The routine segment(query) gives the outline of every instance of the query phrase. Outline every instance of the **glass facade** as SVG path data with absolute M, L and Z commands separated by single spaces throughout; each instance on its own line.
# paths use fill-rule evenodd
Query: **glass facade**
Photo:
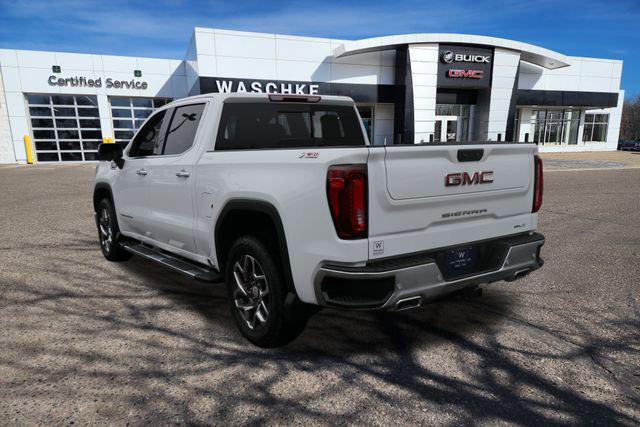
M 606 142 L 607 136 L 607 130 L 609 118 L 609 114 L 586 114 L 585 118 L 583 136 L 583 142 Z
M 72 95 L 49 95 L 27 94 L 27 101 L 37 162 L 59 162 L 95 160 L 98 145 L 103 141 L 96 96 Z
M 552 110 L 547 109 L 545 110 L 533 110 L 530 123 L 534 133 L 532 142 L 542 145 L 576 145 L 578 140 L 578 135 L 580 116 L 580 111 L 572 109 Z
M 136 130 L 139 129 L 149 115 L 158 108 L 173 100 L 169 98 L 153 98 L 109 97 L 114 134 L 114 142 L 121 144 L 123 147 L 127 145 L 133 136 Z

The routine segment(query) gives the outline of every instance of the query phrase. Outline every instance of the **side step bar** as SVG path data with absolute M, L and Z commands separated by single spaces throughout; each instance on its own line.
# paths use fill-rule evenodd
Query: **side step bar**
M 208 282 L 218 282 L 222 280 L 220 273 L 214 269 L 205 267 L 180 258 L 175 257 L 164 252 L 158 251 L 143 245 L 137 242 L 125 242 L 121 244 L 123 248 L 130 252 L 163 265 L 181 273 L 198 280 Z

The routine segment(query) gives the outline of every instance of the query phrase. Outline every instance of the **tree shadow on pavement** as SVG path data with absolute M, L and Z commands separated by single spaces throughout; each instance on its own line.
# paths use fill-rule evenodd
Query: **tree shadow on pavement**
M 15 272 L 5 282 L 0 309 L 4 325 L 0 356 L 3 413 L 6 419 L 96 423 L 130 420 L 139 423 L 290 423 L 294 422 L 335 423 L 454 423 L 503 422 L 530 425 L 545 423 L 638 423 L 638 387 L 605 356 L 610 349 L 624 354 L 638 350 L 640 323 L 637 319 L 612 319 L 593 312 L 593 322 L 607 322 L 626 332 L 608 340 L 592 335 L 584 328 L 579 338 L 519 317 L 513 305 L 518 303 L 516 293 L 491 292 L 481 299 L 450 298 L 407 313 L 375 313 L 323 310 L 311 319 L 303 335 L 283 349 L 261 350 L 239 336 L 229 312 L 224 285 L 194 282 L 139 258 L 118 265 L 96 260 L 97 250 L 94 240 L 80 236 L 66 247 L 69 252 L 51 251 L 47 266 L 37 278 Z M 589 396 L 595 394 L 627 395 L 615 405 Z M 585 380 L 574 380 L 575 375 L 591 369 Z M 580 323 L 565 315 L 564 321 L 580 328 Z M 62 414 L 54 416 L 55 408 L 63 408 Z M 540 305 L 539 310 L 554 310 Z

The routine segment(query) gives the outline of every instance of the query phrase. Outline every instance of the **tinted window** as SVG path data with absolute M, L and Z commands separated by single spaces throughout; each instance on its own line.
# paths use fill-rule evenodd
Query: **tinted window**
M 165 155 L 179 154 L 188 150 L 194 144 L 194 139 L 205 104 L 196 104 L 192 105 L 182 106 L 175 108 L 171 122 L 168 128 L 164 150 Z
M 151 98 L 132 98 L 132 105 L 135 107 L 152 107 L 152 102 Z
M 97 106 L 97 97 L 93 96 L 76 96 L 76 101 L 78 105 L 90 105 L 98 107 Z
M 216 143 L 216 150 L 289 148 L 323 146 L 358 146 L 365 145 L 362 131 L 353 106 L 273 103 L 226 103 L 224 106 Z
M 165 111 L 160 111 L 148 120 L 136 136 L 129 152 L 129 156 L 134 157 L 160 155 L 162 140 L 160 133 L 165 113 Z
M 49 96 L 35 95 L 28 95 L 27 99 L 29 104 L 50 104 L 50 98 Z
M 52 98 L 53 100 L 53 104 L 56 105 L 74 105 L 74 97 L 72 96 L 53 96 Z

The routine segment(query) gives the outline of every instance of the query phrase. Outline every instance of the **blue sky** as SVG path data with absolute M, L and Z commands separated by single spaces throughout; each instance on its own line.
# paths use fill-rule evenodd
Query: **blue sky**
M 354 39 L 394 34 L 435 32 L 468 33 L 509 38 L 542 46 L 569 55 L 624 59 L 622 88 L 627 91 L 627 98 L 640 92 L 640 0 L 588 0 L 470 1 L 466 0 L 352 1 L 348 0 L 262 1 L 246 0 L 232 1 L 167 0 L 131 1 L 43 0 L 21 1 L 0 0 L 0 47 L 183 59 L 194 26 L 336 38 Z

